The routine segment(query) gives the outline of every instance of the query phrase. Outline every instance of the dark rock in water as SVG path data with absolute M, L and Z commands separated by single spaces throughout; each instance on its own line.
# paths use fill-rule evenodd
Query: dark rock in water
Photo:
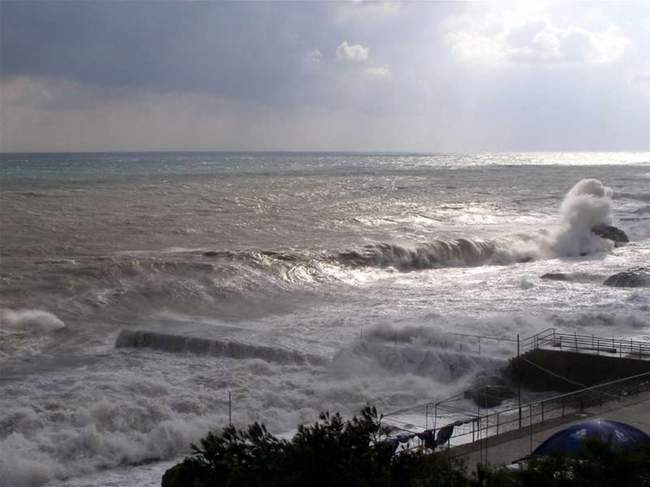
M 637 267 L 639 268 L 633 268 L 613 275 L 605 280 L 604 285 L 614 287 L 650 287 L 650 268 Z
M 616 227 L 609 225 L 600 224 L 595 226 L 591 228 L 592 233 L 593 233 L 604 239 L 608 239 L 616 243 L 628 243 L 629 239 L 624 231 Z
M 539 278 L 543 279 L 565 281 L 569 280 L 569 276 L 567 274 L 561 273 L 546 273 Z
M 203 256 L 210 257 L 215 257 L 220 255 L 220 252 L 216 251 L 205 251 L 204 253 L 203 251 Z
M 463 394 L 466 398 L 471 399 L 481 408 L 491 408 L 499 406 L 505 400 L 515 397 L 515 393 L 508 387 L 503 385 L 487 385 L 468 390 Z
M 480 408 L 491 408 L 499 406 L 505 400 L 516 396 L 509 384 L 502 374 L 480 373 L 472 382 L 469 389 L 464 392 L 464 397 L 468 399 L 472 399 Z

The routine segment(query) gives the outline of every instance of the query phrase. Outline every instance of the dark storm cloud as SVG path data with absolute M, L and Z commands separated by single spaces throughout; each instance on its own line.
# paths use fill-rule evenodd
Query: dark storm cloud
M 304 5 L 293 5 L 290 13 L 280 5 L 266 3 L 76 2 L 50 2 L 2 2 L 1 54 L 0 72 L 4 77 L 19 75 L 51 77 L 64 77 L 72 81 L 113 89 L 134 89 L 207 93 L 230 97 L 266 101 L 285 98 L 290 92 L 303 58 L 312 47 L 303 41 L 305 32 L 314 32 L 318 16 L 315 11 L 328 6 L 310 5 L 309 15 L 303 15 Z
M 209 2 L 85 1 L 0 2 L 0 83 L 2 111 L 0 118 L 0 150 L 64 150 L 185 148 L 407 150 L 646 150 L 650 142 L 648 8 L 645 2 L 364 2 Z

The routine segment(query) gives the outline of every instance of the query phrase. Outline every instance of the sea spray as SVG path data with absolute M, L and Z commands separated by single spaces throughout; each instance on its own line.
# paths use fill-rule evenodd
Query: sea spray
M 591 231 L 594 226 L 612 224 L 612 203 L 611 198 L 612 190 L 595 179 L 584 179 L 579 182 L 567 193 L 560 207 L 561 221 L 559 229 L 552 233 L 548 248 L 553 256 L 577 256 L 610 249 L 613 245 L 610 241 L 600 238 Z
M 489 264 L 508 264 L 544 258 L 578 256 L 611 249 L 612 242 L 599 237 L 592 232 L 592 228 L 598 225 L 610 225 L 612 220 L 612 190 L 595 179 L 583 179 L 573 186 L 564 198 L 560 207 L 559 221 L 556 227 L 549 229 L 540 229 L 537 233 L 527 234 L 506 235 L 492 240 L 472 239 L 463 238 L 450 240 L 440 239 L 413 245 L 402 245 L 385 242 L 365 245 L 362 249 L 351 250 L 338 254 L 337 260 L 344 265 L 355 267 L 391 267 L 401 271 L 407 271 L 456 266 L 475 266 Z
M 434 327 L 415 326 L 399 327 L 380 325 L 367 330 L 364 336 L 351 345 L 338 352 L 332 362 L 334 368 L 342 374 L 391 376 L 412 375 L 426 377 L 440 384 L 469 380 L 479 372 L 495 371 L 505 363 L 504 358 L 498 354 L 480 354 L 480 350 L 473 342 L 470 346 L 465 338 L 447 333 Z
M 48 332 L 65 328 L 65 323 L 53 314 L 46 311 L 35 309 L 26 309 L 18 310 L 4 309 L 0 308 L 0 329 L 28 332 Z

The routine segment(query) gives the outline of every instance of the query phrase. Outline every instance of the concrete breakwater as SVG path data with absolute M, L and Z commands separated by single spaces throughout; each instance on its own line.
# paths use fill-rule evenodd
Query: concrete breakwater
M 552 350 L 539 348 L 529 351 L 510 360 L 505 373 L 515 381 L 520 381 L 522 386 L 532 390 L 539 390 L 570 391 L 634 375 L 650 372 L 650 359 L 630 356 L 618 356 L 615 349 L 608 350 L 603 354 L 590 354 L 566 350 Z

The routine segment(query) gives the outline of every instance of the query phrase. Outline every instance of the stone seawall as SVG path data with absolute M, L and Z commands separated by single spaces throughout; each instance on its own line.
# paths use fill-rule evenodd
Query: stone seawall
M 511 359 L 506 369 L 507 375 L 514 381 L 521 380 L 522 386 L 532 390 L 570 391 L 650 371 L 650 360 L 642 360 L 631 357 L 621 357 L 610 355 L 601 355 L 580 353 L 558 350 L 536 349 Z

